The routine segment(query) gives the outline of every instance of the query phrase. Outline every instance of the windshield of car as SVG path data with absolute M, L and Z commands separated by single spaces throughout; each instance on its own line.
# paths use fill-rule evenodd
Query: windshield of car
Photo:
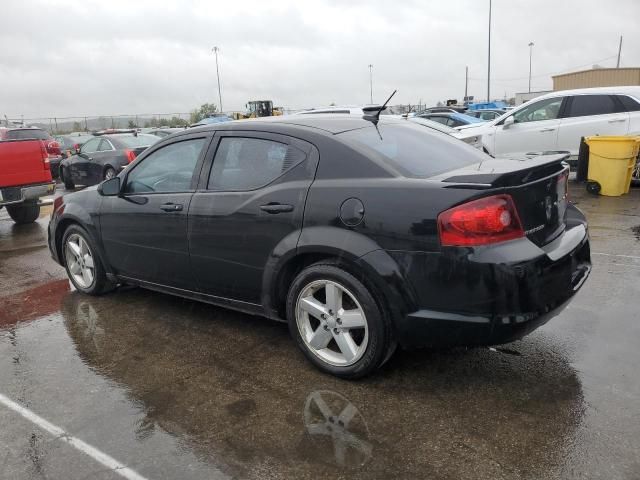
M 45 140 L 49 138 L 48 133 L 42 130 L 38 129 L 21 129 L 19 130 L 9 130 L 6 135 L 6 140 L 15 140 L 34 139 Z
M 160 138 L 154 135 L 140 134 L 136 136 L 132 135 L 119 135 L 115 136 L 116 139 L 127 147 L 134 148 L 138 147 L 149 146 L 157 142 Z
M 478 150 L 452 137 L 433 132 L 420 125 L 412 124 L 395 125 L 380 123 L 377 127 L 373 126 L 341 133 L 337 135 L 343 141 L 364 154 L 389 165 L 404 176 L 414 178 L 425 178 L 433 176 L 480 162 L 485 158 Z

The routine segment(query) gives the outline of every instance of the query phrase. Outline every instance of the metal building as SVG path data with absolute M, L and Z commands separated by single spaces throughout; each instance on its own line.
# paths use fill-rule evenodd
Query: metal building
M 587 70 L 552 76 L 554 91 L 571 89 L 596 87 L 619 86 L 640 86 L 640 68 L 596 68 Z

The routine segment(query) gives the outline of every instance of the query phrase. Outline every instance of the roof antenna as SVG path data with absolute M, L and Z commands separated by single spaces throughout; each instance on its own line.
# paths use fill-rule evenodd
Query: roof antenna
M 379 117 L 382 111 L 385 110 L 388 103 L 398 90 L 394 90 L 393 92 L 385 102 L 375 113 L 371 114 L 368 113 L 363 116 L 363 119 L 370 121 L 372 121 L 375 125 L 379 121 Z

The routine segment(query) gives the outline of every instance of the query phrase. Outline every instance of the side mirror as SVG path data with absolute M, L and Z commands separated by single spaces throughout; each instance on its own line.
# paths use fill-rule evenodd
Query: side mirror
M 118 177 L 114 177 L 103 182 L 99 185 L 97 190 L 100 195 L 105 196 L 117 196 L 120 194 L 121 184 L 121 179 Z
M 512 126 L 515 122 L 515 119 L 513 115 L 512 115 L 508 117 L 503 121 L 503 128 L 507 129 L 508 128 Z

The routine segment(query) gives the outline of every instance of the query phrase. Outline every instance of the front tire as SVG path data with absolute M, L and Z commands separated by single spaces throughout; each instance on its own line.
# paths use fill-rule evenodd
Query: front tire
M 368 288 L 355 277 L 337 265 L 321 262 L 307 267 L 294 279 L 287 296 L 287 315 L 290 333 L 306 357 L 321 371 L 346 379 L 354 379 L 366 376 L 383 364 L 394 344 L 385 313 L 376 302 Z
M 77 290 L 90 295 L 99 295 L 109 290 L 112 286 L 106 277 L 106 273 L 95 247 L 92 241 L 86 231 L 78 225 L 71 225 L 64 233 L 62 241 L 62 255 L 67 274 L 70 280 Z
M 115 177 L 117 175 L 116 174 L 115 170 L 111 167 L 107 167 L 104 172 L 103 179 L 104 180 L 108 180 Z
M 24 202 L 17 205 L 7 205 L 6 207 L 9 215 L 15 223 L 20 225 L 32 223 L 36 221 L 40 214 L 40 206 L 34 202 Z

